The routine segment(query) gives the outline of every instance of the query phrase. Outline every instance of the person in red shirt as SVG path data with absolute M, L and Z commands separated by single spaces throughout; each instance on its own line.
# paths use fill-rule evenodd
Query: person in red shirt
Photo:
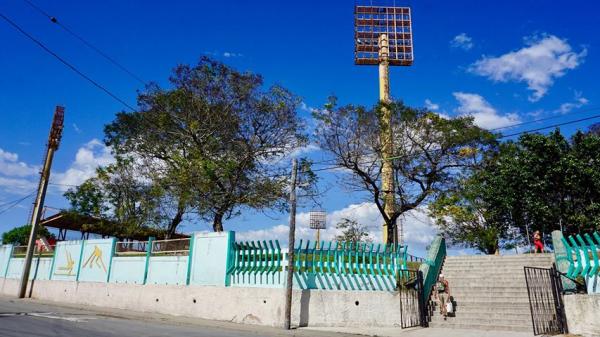
M 539 253 L 543 253 L 544 251 L 544 245 L 542 239 L 542 237 L 539 231 L 535 231 L 533 235 L 534 245 L 534 251 L 536 254 Z

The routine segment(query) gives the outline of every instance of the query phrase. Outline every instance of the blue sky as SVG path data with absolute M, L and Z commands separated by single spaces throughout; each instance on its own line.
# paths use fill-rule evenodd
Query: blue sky
M 413 106 L 427 106 L 444 115 L 473 114 L 480 126 L 492 128 L 549 117 L 555 119 L 504 130 L 510 133 L 598 114 L 599 93 L 595 82 L 600 76 L 600 60 L 596 55 L 600 45 L 600 32 L 596 20 L 600 5 L 590 1 L 573 1 L 561 6 L 535 1 L 410 1 L 413 13 L 415 64 L 411 67 L 396 67 L 391 70 L 391 95 Z M 240 69 L 262 74 L 267 85 L 275 83 L 283 85 L 302 97 L 307 106 L 298 113 L 308 118 L 310 108 L 319 108 L 330 94 L 337 95 L 341 103 L 374 104 L 377 98 L 377 67 L 353 65 L 353 1 L 179 1 L 168 3 L 160 1 L 101 1 L 95 2 L 35 0 L 37 5 L 144 79 L 165 85 L 171 69 L 178 63 L 194 63 L 201 55 L 209 55 Z M 53 183 L 77 184 L 90 175 L 96 165 L 110 163 L 110 151 L 101 144 L 103 128 L 123 106 L 72 72 L 0 19 L 0 112 L 4 120 L 0 127 L 0 205 L 25 196 L 34 190 L 53 109 L 58 103 L 66 106 L 65 132 L 53 169 Z M 53 24 L 21 0 L 13 0 L 0 4 L 0 11 L 74 65 L 133 106 L 141 85 Z M 353 216 L 376 227 L 377 215 L 361 195 L 350 194 L 333 187 L 322 200 L 333 221 L 341 216 Z M 225 224 L 227 228 L 245 231 L 245 238 L 284 236 L 287 215 L 247 212 Z M 433 232 L 423 214 L 407 218 L 407 241 L 421 251 Z M 14 208 L 0 207 L 0 233 L 25 222 L 32 202 L 30 197 Z M 46 205 L 65 207 L 60 185 L 52 186 Z M 585 129 L 591 122 L 563 127 L 564 132 L 571 133 L 578 128 Z M 187 223 L 184 231 L 208 229 L 205 224 Z M 331 185 L 336 179 L 326 172 L 323 179 Z M 309 155 L 319 159 L 325 155 L 314 149 Z M 305 226 L 306 214 L 301 214 L 300 224 Z M 307 230 L 301 229 L 303 235 L 311 235 Z

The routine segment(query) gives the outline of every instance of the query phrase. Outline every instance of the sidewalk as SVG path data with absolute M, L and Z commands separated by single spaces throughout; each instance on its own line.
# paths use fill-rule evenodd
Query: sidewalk
M 435 328 L 416 328 L 402 329 L 398 327 L 396 328 L 340 328 L 318 327 L 306 327 L 299 330 L 309 330 L 325 332 L 336 332 L 348 334 L 353 334 L 369 336 L 390 337 L 394 337 L 398 336 L 405 337 L 533 337 L 533 333 L 505 331 L 493 331 L 477 330 L 457 329 Z

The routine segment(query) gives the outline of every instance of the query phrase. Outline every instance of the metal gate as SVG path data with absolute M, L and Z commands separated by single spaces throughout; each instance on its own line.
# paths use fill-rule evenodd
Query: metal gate
M 412 270 L 402 269 L 398 271 L 397 283 L 399 292 L 401 326 L 403 329 L 413 327 L 426 325 L 425 312 L 425 307 L 423 301 L 423 282 L 422 273 L 417 270 Z
M 560 334 L 568 332 L 562 299 L 562 284 L 560 278 L 560 274 L 556 271 L 555 267 L 549 268 L 524 267 L 525 278 L 528 292 L 534 335 L 547 334 Z

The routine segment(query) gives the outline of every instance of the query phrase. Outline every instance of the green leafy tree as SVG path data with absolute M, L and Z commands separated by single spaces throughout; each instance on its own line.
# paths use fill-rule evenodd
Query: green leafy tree
M 547 235 L 553 230 L 563 230 L 567 235 L 575 233 L 588 232 L 600 229 L 600 137 L 592 133 L 576 132 L 569 141 L 557 130 L 547 135 L 531 134 L 522 135 L 517 141 L 509 141 L 487 153 L 484 162 L 475 173 L 450 193 L 442 195 L 429 208 L 441 229 L 453 243 L 476 248 L 491 254 L 494 245 L 503 248 L 530 243 L 532 232 L 538 230 Z
M 362 242 L 370 243 L 373 240 L 369 237 L 369 233 L 367 227 L 355 220 L 346 218 L 344 218 L 336 224 L 336 228 L 341 231 L 341 234 L 336 236 L 336 241 L 341 242 L 347 242 L 355 244 Z
M 285 169 L 276 163 L 292 151 L 306 143 L 307 139 L 302 133 L 303 124 L 296 114 L 300 99 L 281 86 L 272 86 L 264 91 L 262 78 L 255 74 L 239 72 L 219 62 L 203 57 L 196 66 L 181 65 L 175 69 L 170 80 L 172 89 L 162 89 L 154 84 L 138 97 L 139 112 L 120 112 L 114 121 L 105 127 L 106 144 L 112 147 L 117 156 L 131 158 L 145 163 L 149 178 L 156 190 L 161 192 L 162 199 L 171 201 L 171 223 L 168 230 L 173 231 L 186 213 L 193 212 L 211 223 L 214 231 L 222 231 L 224 221 L 238 214 L 244 208 L 259 209 L 284 209 L 288 181 Z
M 31 225 L 23 225 L 25 226 L 16 227 L 2 234 L 2 244 L 24 245 L 28 245 L 29 236 L 31 232 Z M 44 237 L 48 238 L 55 239 L 55 235 L 51 233 L 44 227 L 40 227 L 37 232 L 38 237 Z
M 495 143 L 493 135 L 473 124 L 473 119 L 468 117 L 445 119 L 432 112 L 411 108 L 399 102 L 377 106 L 371 109 L 360 106 L 337 106 L 336 99 L 332 98 L 324 110 L 314 111 L 314 117 L 320 122 L 315 135 L 321 148 L 330 153 L 334 157 L 336 166 L 346 169 L 341 182 L 352 191 L 364 192 L 377 207 L 390 232 L 388 238 L 392 244 L 397 219 L 405 213 L 432 200 L 439 194 L 453 187 L 461 176 L 465 176 L 480 159 L 482 151 Z M 384 211 L 384 200 L 381 186 L 382 160 L 393 160 L 393 172 L 395 179 L 395 207 L 389 216 Z M 383 158 L 380 134 L 380 123 L 379 116 L 382 108 L 390 109 L 392 116 L 393 137 L 395 144 L 392 158 Z
M 93 225 L 100 228 L 93 228 L 114 235 L 128 235 L 137 234 L 149 227 L 167 230 L 167 236 L 174 232 L 168 232 L 171 219 L 169 214 L 165 214 L 161 205 L 162 191 L 156 189 L 153 184 L 140 173 L 140 169 L 136 168 L 133 162 L 120 159 L 116 163 L 97 169 L 96 176 L 87 180 L 79 186 L 68 190 L 64 195 L 70 203 L 69 214 L 75 217 L 80 215 L 91 216 L 101 220 Z

